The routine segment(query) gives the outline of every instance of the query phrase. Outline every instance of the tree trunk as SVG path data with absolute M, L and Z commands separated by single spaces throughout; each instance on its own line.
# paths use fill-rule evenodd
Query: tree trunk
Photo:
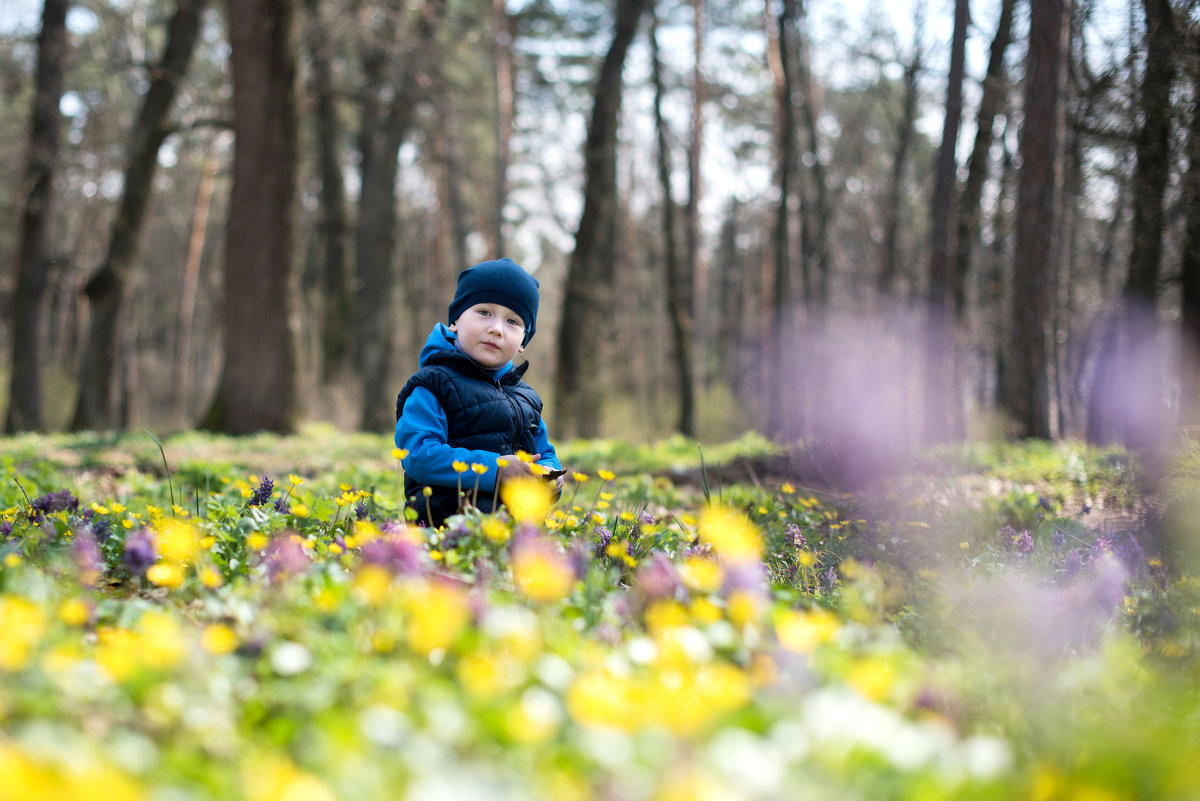
M 654 101 L 654 115 L 657 137 L 658 177 L 662 199 L 665 296 L 672 337 L 676 367 L 676 395 L 678 403 L 677 431 L 685 436 L 694 437 L 695 431 L 692 361 L 692 320 L 687 282 L 681 270 L 677 244 L 675 220 L 675 203 L 672 196 L 670 175 L 671 169 L 665 122 L 662 112 L 662 99 L 665 92 L 662 79 L 659 53 L 657 16 L 651 12 L 651 24 L 652 73 L 655 92 Z
M 881 266 L 877 287 L 882 295 L 889 296 L 893 294 L 899 267 L 898 243 L 904 182 L 916 119 L 918 102 L 920 97 L 917 80 L 922 67 L 922 49 L 917 35 L 914 35 L 914 52 L 910 61 L 905 65 L 902 81 L 904 92 L 901 119 L 897 128 L 897 138 L 887 198 L 883 209 L 884 227 L 883 243 L 881 251 Z
M 1181 422 L 1194 426 L 1200 426 L 1200 107 L 1193 107 L 1190 125 L 1188 146 L 1189 164 L 1185 179 L 1186 234 L 1181 269 L 1181 352 L 1180 375 Z M 1191 80 L 1194 97 L 1200 97 L 1200 68 L 1193 62 Z M 1189 43 L 1194 55 L 1200 38 L 1193 36 Z
M 788 373 L 784 364 L 785 352 L 781 342 L 794 340 L 796 326 L 792 274 L 792 226 L 793 181 L 797 168 L 795 107 L 792 100 L 795 77 L 791 59 L 795 45 L 792 40 L 798 15 L 797 0 L 783 0 L 775 21 L 775 35 L 770 37 L 768 57 L 774 78 L 775 112 L 774 148 L 775 154 L 775 183 L 778 189 L 772 233 L 772 245 L 774 270 L 770 298 L 770 313 L 764 317 L 763 346 L 766 355 L 763 366 L 766 372 L 767 433 L 778 441 L 788 441 L 798 433 L 799 424 L 795 413 L 803 399 L 784 391 L 783 376 Z
M 218 167 L 218 157 L 214 146 L 210 145 L 206 156 L 193 214 L 183 281 L 180 293 L 172 366 L 173 375 L 172 386 L 173 394 L 172 403 L 174 420 L 185 425 L 191 425 L 192 363 L 192 340 L 196 300 L 211 207 L 214 183 Z
M 962 413 L 954 380 L 954 327 L 952 317 L 950 266 L 952 219 L 957 168 L 956 147 L 962 114 L 962 91 L 967 33 L 970 21 L 968 0 L 956 0 L 951 54 L 942 138 L 935 167 L 934 186 L 930 209 L 931 219 L 929 279 L 927 300 L 925 393 L 923 439 L 927 445 L 942 442 L 960 435 Z
M 967 166 L 967 177 L 959 198 L 952 295 L 954 300 L 955 319 L 962 323 L 967 309 L 967 287 L 972 255 L 977 243 L 980 227 L 982 190 L 988 177 L 995 119 L 1005 106 L 1008 86 L 1004 57 L 1011 40 L 1012 21 L 1017 0 L 1002 0 L 1000 17 L 991 46 L 988 68 L 982 85 L 982 93 L 978 110 L 975 140 Z
M 622 75 L 625 57 L 643 12 L 652 6 L 652 0 L 617 0 L 612 42 L 602 64 L 594 95 L 594 104 L 585 147 L 584 205 L 567 271 L 556 370 L 556 429 L 564 436 L 595 436 L 600 429 L 601 387 L 597 378 L 606 354 L 601 349 L 611 298 L 616 205 L 616 147 L 618 116 L 622 93 Z
M 20 225 L 18 236 L 14 306 L 12 314 L 11 379 L 5 429 L 7 433 L 42 430 L 44 426 L 42 410 L 42 319 L 49 262 L 49 235 L 54 197 L 53 181 L 59 165 L 59 145 L 61 121 L 59 106 L 64 86 L 64 69 L 68 46 L 66 23 L 70 0 L 45 0 L 37 46 L 37 66 L 24 178 L 19 191 Z
M 131 324 L 131 316 L 124 310 L 130 273 L 137 267 L 141 254 L 147 209 L 152 193 L 160 146 L 169 132 L 168 117 L 187 70 L 198 34 L 205 0 L 178 0 L 168 31 L 166 45 L 159 63 L 150 70 L 150 82 L 132 131 L 120 202 L 112 227 L 106 260 L 90 277 L 85 288 L 88 305 L 88 335 L 79 370 L 79 390 L 71 426 L 72 430 L 120 428 L 118 366 L 124 327 Z
M 294 5 L 286 0 L 228 0 L 235 139 L 232 188 L 225 251 L 223 302 L 223 363 L 216 393 L 202 424 L 203 428 L 238 435 L 259 431 L 288 432 L 294 428 L 298 411 L 298 356 L 293 322 L 295 261 L 294 250 L 298 139 Z
M 406 104 L 382 105 L 373 92 L 369 92 L 361 110 L 361 129 L 360 136 L 362 181 L 356 237 L 357 309 L 355 320 L 356 363 L 364 391 L 359 417 L 361 430 L 382 430 L 394 423 L 394 413 L 386 400 L 393 390 L 389 369 L 393 351 L 395 262 L 397 214 L 396 182 L 398 167 L 398 149 L 409 129 L 410 107 Z M 375 89 L 382 87 L 378 71 L 385 68 L 386 55 L 376 53 L 377 62 L 365 65 L 368 84 Z
M 492 213 L 492 254 L 503 255 L 506 249 L 506 239 L 504 221 L 504 209 L 507 203 L 508 189 L 507 173 L 511 154 L 510 144 L 512 135 L 514 111 L 514 98 L 512 56 L 513 36 L 512 27 L 506 7 L 506 0 L 493 0 L 493 54 L 495 77 L 497 114 L 496 125 L 496 156 L 494 202 Z
M 1019 179 L 1014 260 L 1011 355 L 1007 362 L 1012 391 L 1010 412 L 1017 435 L 1050 438 L 1049 366 L 1046 328 L 1050 318 L 1052 264 L 1058 255 L 1057 218 L 1062 188 L 1062 150 L 1065 66 L 1070 0 L 1041 0 L 1032 4 L 1024 106 L 1024 121 L 1020 136 L 1022 163 Z
M 1115 348 L 1100 355 L 1111 362 L 1094 388 L 1088 427 L 1089 437 L 1101 442 L 1116 441 L 1133 448 L 1152 446 L 1165 429 L 1166 408 L 1163 402 L 1163 379 L 1158 338 L 1157 308 L 1163 235 L 1165 227 L 1164 198 L 1170 171 L 1171 90 L 1176 62 L 1173 11 L 1168 0 L 1145 0 L 1146 62 L 1138 105 L 1143 122 L 1135 141 L 1136 162 L 1132 187 L 1133 223 L 1129 273 L 1122 292 Z
M 352 294 L 348 263 L 348 211 L 342 163 L 344 133 L 335 98 L 332 64 L 334 57 L 318 0 L 305 0 L 309 18 L 308 34 L 312 71 L 317 168 L 320 179 L 318 199 L 318 235 L 322 251 L 319 271 L 323 294 L 321 334 L 320 379 L 327 386 L 346 372 L 352 346 Z
M 807 11 L 803 0 L 796 0 L 796 26 L 794 88 L 801 93 L 800 103 L 801 117 L 806 138 L 803 162 L 808 168 L 805 173 L 806 180 L 801 195 L 801 262 L 806 304 L 823 309 L 827 307 L 830 293 L 831 268 L 828 245 L 830 214 L 825 164 L 821 161 L 817 124 L 818 114 L 818 98 L 812 75 L 807 32 Z
M 691 134 L 688 152 L 688 190 L 684 220 L 685 251 L 684 282 L 692 323 L 691 330 L 701 332 L 701 337 L 691 345 L 689 360 L 690 383 L 686 391 L 690 400 L 681 401 L 680 431 L 691 436 L 695 435 L 695 389 L 704 378 L 703 356 L 709 348 L 702 334 L 709 331 L 708 273 L 701 255 L 699 208 L 702 192 L 701 160 L 704 131 L 705 82 L 702 70 L 704 39 L 704 0 L 691 0 L 693 15 L 693 59 L 692 84 Z M 689 406 L 693 408 L 685 414 L 684 409 Z M 690 418 L 685 427 L 683 417 Z

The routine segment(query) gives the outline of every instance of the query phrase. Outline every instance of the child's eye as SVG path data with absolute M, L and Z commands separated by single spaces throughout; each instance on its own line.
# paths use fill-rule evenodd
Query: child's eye
M 479 309 L 478 314 L 485 317 L 491 317 L 491 312 L 486 309 Z
M 519 319 L 513 318 L 509 318 L 507 321 L 508 324 L 517 327 L 523 327 L 523 323 Z

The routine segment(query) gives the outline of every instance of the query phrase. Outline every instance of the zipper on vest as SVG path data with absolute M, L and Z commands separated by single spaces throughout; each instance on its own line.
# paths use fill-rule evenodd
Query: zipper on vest
M 516 417 L 520 427 L 519 430 L 523 431 L 526 427 L 524 416 L 519 406 L 509 393 L 505 390 L 499 380 L 494 380 L 497 387 L 508 401 L 513 410 L 516 414 Z M 510 446 L 515 453 L 515 437 L 511 442 Z

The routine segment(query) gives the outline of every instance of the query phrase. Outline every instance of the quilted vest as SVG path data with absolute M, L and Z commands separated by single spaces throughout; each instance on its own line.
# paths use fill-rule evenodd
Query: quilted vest
M 446 415 L 448 427 L 447 443 L 451 446 L 490 451 L 502 455 L 513 454 L 520 450 L 535 453 L 535 435 L 541 423 L 542 402 L 535 390 L 521 379 L 528 368 L 527 362 L 507 372 L 497 380 L 464 354 L 454 351 L 432 353 L 424 365 L 409 380 L 397 397 L 396 416 L 398 421 L 408 398 L 416 387 L 423 387 L 434 395 Z M 408 504 L 416 510 L 421 521 L 435 527 L 458 510 L 458 487 L 434 487 L 428 500 L 422 495 L 424 486 L 405 475 L 405 494 Z M 492 511 L 492 493 L 480 492 L 474 503 L 482 512 Z M 469 492 L 473 486 L 473 474 L 465 473 L 462 489 Z

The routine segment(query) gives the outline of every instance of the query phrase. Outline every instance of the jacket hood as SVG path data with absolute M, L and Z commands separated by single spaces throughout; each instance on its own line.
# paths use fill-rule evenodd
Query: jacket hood
M 449 329 L 447 325 L 439 322 L 434 326 L 420 352 L 419 359 L 419 367 L 425 367 L 436 354 L 457 354 L 468 360 L 471 359 L 456 346 L 457 334 Z M 491 373 L 494 380 L 498 380 L 504 375 L 513 369 L 513 365 L 511 360 Z M 480 367 L 479 369 L 489 373 L 485 368 Z

